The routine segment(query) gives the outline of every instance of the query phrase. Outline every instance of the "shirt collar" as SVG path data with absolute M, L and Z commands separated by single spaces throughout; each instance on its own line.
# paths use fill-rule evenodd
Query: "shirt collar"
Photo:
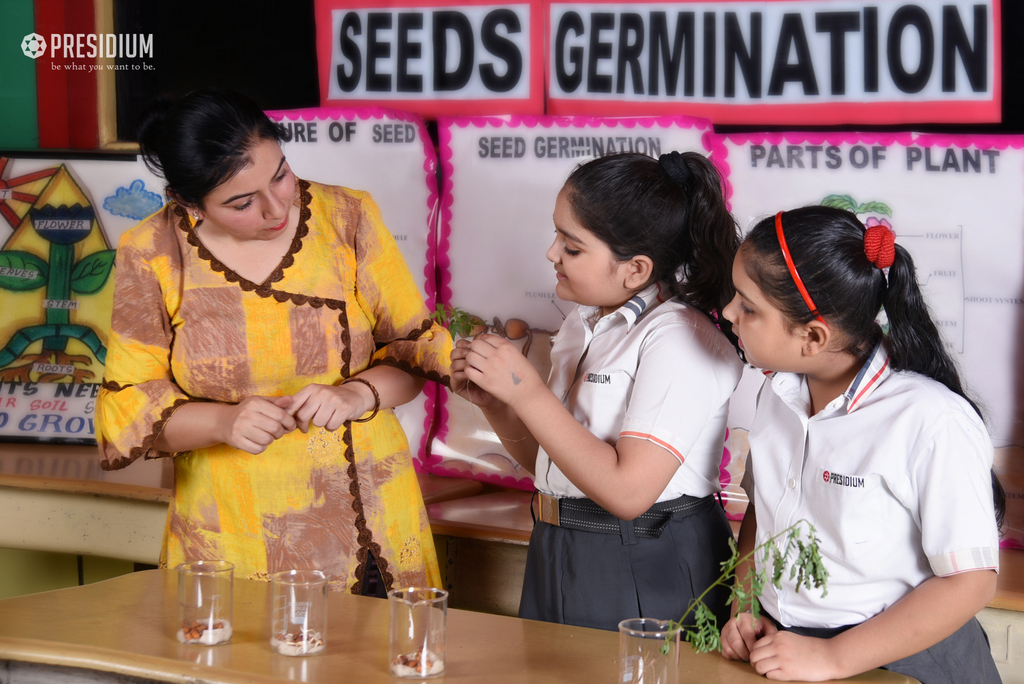
M 885 342 L 880 341 L 847 389 L 840 397 L 845 401 L 847 414 L 856 410 L 862 403 L 891 373 L 890 359 Z M 810 399 L 804 376 L 796 373 L 776 372 L 769 375 L 769 379 L 779 396 L 791 406 L 798 406 L 807 411 Z M 833 401 L 829 407 L 840 408 L 839 402 Z
M 635 295 L 620 307 L 616 312 L 622 315 L 626 322 L 627 332 L 631 329 L 642 316 L 647 309 L 664 301 L 668 298 L 663 295 L 663 285 L 659 283 L 654 283 Z
M 885 342 L 879 342 L 843 396 L 847 399 L 847 412 L 852 412 L 880 385 L 891 372 L 890 358 Z
M 647 310 L 665 301 L 671 297 L 666 286 L 661 283 L 654 283 L 635 295 L 608 316 L 620 315 L 626 323 L 627 334 Z M 599 311 L 598 307 L 586 306 L 579 306 L 578 309 L 584 321 L 590 320 L 595 322 Z

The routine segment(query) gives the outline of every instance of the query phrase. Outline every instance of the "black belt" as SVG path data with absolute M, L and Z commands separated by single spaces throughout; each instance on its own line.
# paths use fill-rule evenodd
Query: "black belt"
M 659 538 L 666 525 L 672 520 L 705 510 L 714 505 L 716 498 L 714 494 L 701 498 L 685 495 L 673 500 L 656 503 L 647 511 L 632 521 L 621 520 L 589 498 L 556 498 L 538 491 L 534 493 L 538 504 L 537 508 L 531 507 L 535 522 L 539 520 L 560 527 L 598 533 L 622 535 L 626 544 L 628 537 Z

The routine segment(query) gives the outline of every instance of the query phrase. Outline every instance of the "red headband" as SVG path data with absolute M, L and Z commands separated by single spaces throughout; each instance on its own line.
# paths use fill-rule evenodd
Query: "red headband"
M 865 254 L 870 262 L 878 268 L 883 269 L 889 268 L 894 263 L 895 251 L 895 235 L 886 225 L 880 223 L 867 227 L 864 238 L 864 246 Z
M 780 248 L 789 271 L 793 280 L 805 303 L 810 311 L 816 319 L 827 326 L 827 324 L 820 314 L 803 283 L 798 273 L 785 239 L 782 222 L 782 216 L 783 212 L 779 211 L 775 217 L 775 226 Z

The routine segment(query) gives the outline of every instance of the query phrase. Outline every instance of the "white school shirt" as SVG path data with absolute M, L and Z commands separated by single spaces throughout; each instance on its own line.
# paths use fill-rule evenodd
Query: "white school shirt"
M 762 386 L 750 435 L 748 494 L 756 507 L 757 546 L 802 518 L 816 525 L 825 567 L 829 573 L 825 598 L 819 590 L 802 588 L 797 592 L 787 570 L 778 591 L 769 583 L 760 599 L 763 608 L 785 626 L 830 628 L 860 623 L 880 613 L 930 577 L 984 569 L 998 570 L 998 540 L 990 475 L 994 450 L 982 420 L 966 401 L 936 381 L 916 373 L 891 370 L 885 345 L 879 345 L 846 392 L 812 417 L 808 416 L 810 396 L 803 374 L 777 373 Z
M 743 366 L 730 342 L 704 314 L 672 297 L 664 285 L 653 284 L 613 312 L 601 318 L 597 307 L 577 306 L 568 316 L 553 341 L 548 386 L 578 421 L 601 440 L 615 446 L 620 437 L 643 438 L 665 449 L 682 463 L 657 501 L 669 501 L 684 494 L 700 497 L 719 491 L 719 469 L 723 452 L 729 398 L 739 382 Z M 571 483 L 540 447 L 537 459 L 535 483 L 539 490 L 552 496 L 582 498 L 586 495 Z

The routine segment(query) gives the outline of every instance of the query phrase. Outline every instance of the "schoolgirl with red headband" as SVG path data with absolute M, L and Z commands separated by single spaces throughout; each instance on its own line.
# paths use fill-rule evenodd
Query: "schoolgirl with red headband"
M 559 299 L 576 303 L 553 341 L 550 374 L 546 382 L 514 344 L 491 333 L 458 342 L 452 353 L 452 389 L 478 406 L 512 456 L 536 477 L 536 523 L 530 540 L 519 617 L 612 630 L 623 620 L 636 617 L 667 619 L 680 615 L 719 575 L 721 562 L 729 557 L 732 532 L 716 495 L 730 398 L 743 372 L 739 355 L 714 316 L 732 299 L 731 264 L 739 243 L 739 231 L 725 205 L 720 175 L 702 154 L 673 152 L 656 159 L 640 154 L 611 155 L 584 163 L 572 172 L 557 198 L 553 212 L 554 239 L 546 254 Z M 721 621 L 728 617 L 727 595 L 718 586 L 705 601 L 718 609 Z
M 745 486 L 751 501 L 740 534 L 740 548 L 749 551 L 803 518 L 816 526 L 828 579 L 827 594 L 802 589 L 785 576 L 779 589 L 769 583 L 759 598 L 763 616 L 756 622 L 748 612 L 733 617 L 722 630 L 723 656 L 748 661 L 769 679 L 815 681 L 844 678 L 879 666 L 912 676 L 924 683 L 1000 682 L 986 636 L 974 616 L 993 597 L 998 569 L 998 525 L 1004 505 L 1002 491 L 992 472 L 993 448 L 977 406 L 966 395 L 956 367 L 923 300 L 912 259 L 885 223 L 865 228 L 853 213 L 816 205 L 781 213 L 757 223 L 740 247 L 733 265 L 734 299 L 724 310 L 749 364 L 772 372 L 761 389 L 749 437 L 750 449 Z

